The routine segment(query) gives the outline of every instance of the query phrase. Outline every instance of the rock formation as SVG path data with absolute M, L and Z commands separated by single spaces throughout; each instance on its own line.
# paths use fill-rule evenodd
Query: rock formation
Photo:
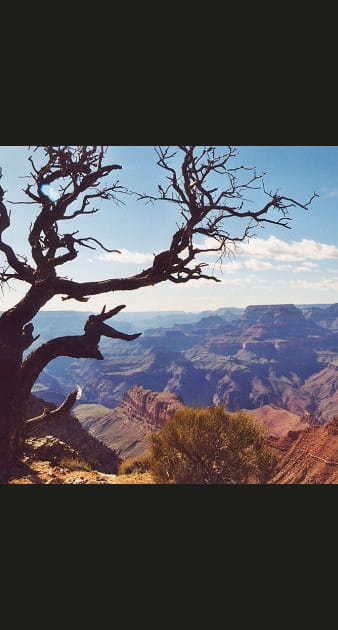
M 276 484 L 338 484 L 338 419 L 334 418 L 331 422 L 324 426 L 314 425 L 304 430 L 298 431 L 291 431 L 283 438 L 274 443 L 274 447 L 281 455 L 278 465 L 273 477 L 269 483 Z
M 79 383 L 83 390 L 82 403 L 99 404 L 111 409 L 120 404 L 125 393 L 135 385 L 158 392 L 170 392 L 178 395 L 188 405 L 204 406 L 222 403 L 231 411 L 241 408 L 252 410 L 267 405 L 282 408 L 296 415 L 308 412 L 316 415 L 320 422 L 329 422 L 338 412 L 338 373 L 334 372 L 338 364 L 337 336 L 338 326 L 338 304 L 325 308 L 298 308 L 291 304 L 249 306 L 229 323 L 220 310 L 197 321 L 148 330 L 131 345 L 112 340 L 102 349 L 106 361 L 98 362 L 93 360 L 60 358 L 53 362 L 41 376 L 36 386 L 41 396 L 58 404 Z
M 48 426 L 42 427 L 35 433 L 33 437 L 29 437 L 26 442 L 27 447 L 26 451 L 32 456 L 53 461 L 63 458 L 76 459 L 77 457 L 86 460 L 98 471 L 110 473 L 116 473 L 121 460 L 117 455 L 115 451 L 106 446 L 85 430 L 77 419 L 72 413 L 48 423 Z M 44 401 L 35 396 L 31 396 L 28 405 L 26 412 L 26 417 L 29 418 L 36 416 L 42 413 L 44 406 L 53 409 L 56 405 Z
M 176 410 L 183 406 L 183 402 L 175 394 L 163 392 L 159 393 L 135 385 L 125 393 L 121 402 L 117 407 L 111 409 L 98 405 L 78 405 L 73 412 L 86 430 L 107 446 L 114 449 L 119 456 L 123 459 L 138 457 L 144 454 L 149 448 L 149 436 L 152 431 L 161 428 L 166 418 L 173 414 Z
M 144 389 L 143 387 L 136 385 L 126 392 L 119 406 L 120 409 L 132 420 L 138 422 L 150 424 L 154 428 L 158 428 L 162 427 L 166 418 L 174 413 L 178 409 L 183 406 L 183 402 L 179 397 L 174 394 L 166 392 L 160 393 Z
M 271 405 L 265 405 L 253 410 L 246 410 L 255 420 L 256 422 L 265 424 L 270 435 L 278 437 L 281 437 L 291 431 L 301 430 L 307 428 L 309 424 L 304 416 L 300 416 L 287 411 L 286 409 L 272 407 Z

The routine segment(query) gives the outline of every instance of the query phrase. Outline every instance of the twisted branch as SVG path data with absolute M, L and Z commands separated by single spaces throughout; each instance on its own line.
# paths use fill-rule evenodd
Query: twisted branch
M 99 315 L 91 315 L 85 324 L 84 335 L 59 337 L 46 342 L 33 351 L 23 362 L 21 369 L 21 380 L 20 384 L 21 390 L 26 391 L 29 393 L 39 375 L 49 362 L 60 356 L 67 356 L 77 358 L 94 358 L 98 360 L 103 360 L 104 358 L 100 351 L 98 346 L 101 336 L 128 341 L 136 340 L 142 333 L 130 334 L 124 333 L 115 329 L 103 322 L 108 319 L 117 314 L 126 305 L 120 305 L 106 312 L 105 307 Z
M 61 417 L 65 414 L 69 412 L 75 403 L 78 394 L 78 390 L 74 390 L 67 396 L 63 403 L 56 408 L 51 410 L 46 407 L 41 415 L 34 417 L 30 419 L 25 422 L 25 430 L 27 434 L 33 435 L 39 430 L 41 426 L 45 426 L 52 422 L 52 421 Z
M 170 147 L 159 147 L 155 150 L 158 157 L 157 164 L 166 172 L 167 186 L 158 185 L 159 195 L 154 195 L 135 193 L 139 199 L 154 203 L 158 201 L 174 203 L 180 207 L 183 223 L 181 227 L 174 235 L 167 260 L 165 279 L 178 283 L 202 277 L 218 281 L 215 277 L 199 273 L 201 265 L 189 266 L 198 254 L 214 251 L 221 253 L 221 258 L 232 251 L 232 246 L 237 242 L 241 242 L 250 236 L 254 227 L 262 223 L 267 223 L 290 229 L 291 218 L 288 209 L 292 207 L 297 207 L 307 210 L 313 199 L 317 196 L 315 192 L 308 202 L 301 203 L 291 198 L 269 193 L 265 190 L 263 178 L 264 174 L 257 174 L 255 169 L 242 166 L 229 168 L 228 162 L 238 154 L 237 150 L 229 146 L 224 154 L 216 155 L 216 147 L 205 147 L 197 152 L 195 146 L 180 145 L 179 149 L 183 154 L 180 169 L 176 166 L 178 151 L 170 151 Z M 271 198 L 263 207 L 257 210 L 252 208 L 244 197 L 246 191 L 261 188 Z M 231 234 L 224 229 L 225 221 L 229 219 L 248 219 L 240 234 Z M 196 246 L 194 242 L 197 234 L 212 238 L 215 242 L 215 248 Z M 189 248 L 189 256 L 173 265 L 174 254 L 177 255 Z M 157 277 L 156 270 L 158 257 L 155 257 L 151 276 Z M 222 177 L 222 189 L 217 186 L 217 175 Z M 282 216 L 270 217 L 270 211 L 278 212 Z

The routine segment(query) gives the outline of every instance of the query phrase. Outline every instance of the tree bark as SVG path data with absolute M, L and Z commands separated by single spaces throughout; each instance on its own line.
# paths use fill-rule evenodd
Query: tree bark
M 123 334 L 103 322 L 118 312 L 123 306 L 89 317 L 83 335 L 57 338 L 41 345 L 23 361 L 23 353 L 35 340 L 31 321 L 44 305 L 54 296 L 86 302 L 90 296 L 117 291 L 130 291 L 164 282 L 182 283 L 203 278 L 220 282 L 215 276 L 206 274 L 202 269 L 208 265 L 195 259 L 202 253 L 218 252 L 221 260 L 237 242 L 243 242 L 251 233 L 253 226 L 268 223 L 290 229 L 289 207 L 299 207 L 307 210 L 316 194 L 305 204 L 266 191 L 262 182 L 262 188 L 269 198 L 268 204 L 258 210 L 252 210 L 250 202 L 246 203 L 246 193 L 262 178 L 253 169 L 244 167 L 228 168 L 228 160 L 238 154 L 230 145 L 223 155 L 218 155 L 214 146 L 200 150 L 194 146 L 178 146 L 182 156 L 181 166 L 176 169 L 174 158 L 177 152 L 169 147 L 157 149 L 158 166 L 165 171 L 166 187 L 159 185 L 157 195 L 137 194 L 138 199 L 175 204 L 180 211 L 182 223 L 171 239 L 170 247 L 154 256 L 152 265 L 131 277 L 106 279 L 101 281 L 80 282 L 57 275 L 57 268 L 77 257 L 79 246 L 94 249 L 92 242 L 109 252 L 120 251 L 108 249 L 92 236 L 76 236 L 78 231 L 63 233 L 60 226 L 76 217 L 97 212 L 98 208 L 87 207 L 94 199 L 120 201 L 117 196 L 128 191 L 116 181 L 104 185 L 103 180 L 114 171 L 123 168 L 116 164 L 104 164 L 106 149 L 102 146 L 40 146 L 46 159 L 38 167 L 29 156 L 31 166 L 30 181 L 24 191 L 31 203 L 38 204 L 39 210 L 28 236 L 32 265 L 22 256 L 17 255 L 10 245 L 3 240 L 3 234 L 10 225 L 11 212 L 7 210 L 4 190 L 0 185 L 0 254 L 4 256 L 5 265 L 0 264 L 0 286 L 13 279 L 27 283 L 31 286 L 24 298 L 15 306 L 0 316 L 0 481 L 7 481 L 11 465 L 19 455 L 25 432 L 23 417 L 24 405 L 39 374 L 50 361 L 59 356 L 64 356 L 103 359 L 98 344 L 102 335 L 129 341 L 139 336 Z M 240 231 L 230 235 L 226 229 L 229 218 L 246 219 Z M 45 192 L 45 186 L 59 182 L 59 197 L 53 200 Z M 208 178 L 216 173 L 223 176 L 225 187 L 209 188 L 213 183 Z M 211 245 L 196 245 L 202 237 L 211 237 Z
M 17 386 L 19 377 L 20 368 L 8 357 L 8 353 L 3 351 L 3 343 L 0 349 L 1 362 L 0 365 L 0 403 L 1 407 L 0 438 L 0 483 L 7 483 L 11 468 L 18 458 L 23 446 L 24 441 L 23 418 L 23 413 L 25 398 L 23 394 Z M 7 355 L 9 360 L 6 362 L 3 357 Z
M 54 359 L 60 356 L 66 356 L 78 358 L 94 358 L 100 361 L 104 358 L 100 351 L 98 346 L 101 336 L 131 341 L 139 337 L 139 333 L 135 334 L 128 334 L 121 332 L 106 324 L 105 320 L 118 313 L 125 305 L 121 305 L 107 312 L 103 309 L 101 314 L 89 317 L 84 327 L 84 334 L 76 336 L 65 336 L 53 339 L 41 345 L 33 351 L 23 361 L 23 352 L 31 343 L 33 339 L 32 333 L 33 325 L 29 323 L 22 327 L 23 320 L 27 320 L 20 308 L 12 310 L 12 317 L 1 318 L 0 323 L 1 334 L 0 339 L 0 395 L 1 409 L 0 436 L 0 483 L 7 483 L 13 465 L 21 455 L 26 433 L 45 420 L 48 420 L 69 410 L 76 400 L 76 392 L 72 392 L 66 399 L 63 405 L 53 412 L 24 422 L 24 409 L 33 386 L 43 369 Z

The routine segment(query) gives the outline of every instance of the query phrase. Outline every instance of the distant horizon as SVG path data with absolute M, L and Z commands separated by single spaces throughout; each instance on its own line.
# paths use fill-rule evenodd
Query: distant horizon
M 337 302 L 313 303 L 311 302 L 307 303 L 285 302 L 269 302 L 264 303 L 252 303 L 241 306 L 223 306 L 212 308 L 190 309 L 192 310 L 178 309 L 160 309 L 138 310 L 129 310 L 126 305 L 126 309 L 121 311 L 121 316 L 125 313 L 197 313 L 205 311 L 216 311 L 224 308 L 231 309 L 245 309 L 251 306 L 280 306 L 293 305 L 297 307 L 315 306 L 320 307 L 331 306 Z M 64 312 L 91 313 L 97 311 L 89 310 L 80 310 L 72 309 L 67 310 L 49 309 L 44 308 L 39 312 Z
M 329 302 L 317 303 L 311 302 L 307 303 L 285 302 L 269 302 L 264 303 L 247 304 L 244 306 L 222 306 L 214 308 L 202 308 L 198 310 L 172 309 L 163 309 L 133 310 L 129 310 L 126 305 L 126 310 L 122 310 L 119 314 L 122 315 L 133 314 L 156 313 L 198 313 L 206 311 L 217 311 L 221 309 L 245 309 L 249 307 L 268 306 L 293 306 L 306 308 L 307 307 L 328 307 L 338 303 L 338 302 Z M 95 313 L 98 312 L 94 310 L 62 309 L 54 309 L 42 308 L 39 313 L 45 312 L 54 313 L 80 313 L 87 314 Z M 0 309 L 0 313 L 6 312 L 1 310 Z

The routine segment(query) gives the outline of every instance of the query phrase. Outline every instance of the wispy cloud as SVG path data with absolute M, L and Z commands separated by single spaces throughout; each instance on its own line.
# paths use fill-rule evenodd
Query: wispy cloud
M 322 199 L 334 198 L 338 198 L 338 187 L 333 187 L 329 189 L 327 189 L 327 191 L 325 193 L 320 195 Z
M 286 261 L 303 261 L 309 259 L 321 260 L 338 258 L 338 248 L 334 245 L 327 244 L 308 239 L 303 239 L 300 241 L 293 241 L 289 243 L 270 235 L 268 239 L 253 238 L 247 243 L 243 243 L 238 247 L 237 255 L 249 255 L 258 258 Z
M 269 262 L 264 261 L 255 259 L 249 259 L 244 262 L 245 267 L 249 269 L 254 269 L 252 270 L 258 271 L 267 270 L 273 268 L 273 265 Z
M 300 262 L 309 266 L 311 263 L 304 261 L 319 260 L 326 260 L 338 258 L 338 247 L 328 244 L 309 239 L 287 242 L 274 236 L 271 236 L 266 239 L 253 237 L 249 241 L 237 244 L 233 252 L 236 257 L 247 257 L 254 260 L 262 260 L 292 262 Z M 207 237 L 201 247 L 210 247 L 216 246 L 213 238 Z M 246 266 L 255 265 L 258 271 L 259 269 L 257 263 L 252 263 L 247 260 Z M 226 259 L 223 259 L 224 267 L 229 264 Z M 261 265 L 260 269 L 264 269 Z
M 222 266 L 222 271 L 224 271 L 231 274 L 231 273 L 235 273 L 237 271 L 242 268 L 242 264 L 240 262 L 232 260 L 230 260 L 225 262 L 223 268 Z
M 183 290 L 186 292 L 188 288 L 189 289 L 201 289 L 202 286 L 207 286 L 211 287 L 220 286 L 221 282 L 217 283 L 214 280 L 210 279 L 202 278 L 197 279 L 199 280 L 192 280 L 187 283 L 178 284 L 172 285 L 168 282 L 168 286 L 170 286 L 176 290 Z
M 132 252 L 126 249 L 121 249 L 121 254 L 113 252 L 104 254 L 99 256 L 99 260 L 106 261 L 111 261 L 121 263 L 145 263 L 152 262 L 154 258 L 154 255 L 149 253 Z
M 225 277 L 246 269 L 258 272 L 270 270 L 283 271 L 293 273 L 306 273 L 318 271 L 318 262 L 313 261 L 333 260 L 338 258 L 338 247 L 328 244 L 308 239 L 288 242 L 271 235 L 268 239 L 252 238 L 249 242 L 238 245 L 236 249 L 236 256 L 241 259 L 225 258 L 220 269 L 223 283 L 236 284 L 243 283 L 243 278 L 234 278 L 230 281 Z M 97 258 L 102 261 L 126 264 L 147 265 L 153 263 L 154 253 L 145 253 L 123 249 L 120 254 L 115 252 L 102 254 Z M 207 273 L 218 275 L 216 266 L 210 265 Z M 203 247 L 211 247 L 214 239 L 206 238 Z M 285 264 L 273 264 L 279 262 Z
M 318 281 L 313 282 L 304 280 L 297 280 L 290 282 L 290 287 L 298 289 L 318 289 L 323 291 L 332 290 L 338 290 L 338 277 L 334 278 L 328 278 Z
M 319 265 L 316 263 L 314 263 L 309 261 L 305 261 L 304 263 L 303 261 L 303 266 L 308 268 L 310 269 L 314 269 L 318 268 Z
M 289 271 L 292 273 L 314 272 L 318 272 L 318 264 L 310 262 L 305 261 L 300 265 L 284 264 L 280 265 L 276 265 L 275 269 L 279 271 Z
M 229 285 L 237 285 L 250 284 L 254 281 L 252 277 L 237 277 L 235 278 L 223 278 L 221 281 L 222 284 Z

